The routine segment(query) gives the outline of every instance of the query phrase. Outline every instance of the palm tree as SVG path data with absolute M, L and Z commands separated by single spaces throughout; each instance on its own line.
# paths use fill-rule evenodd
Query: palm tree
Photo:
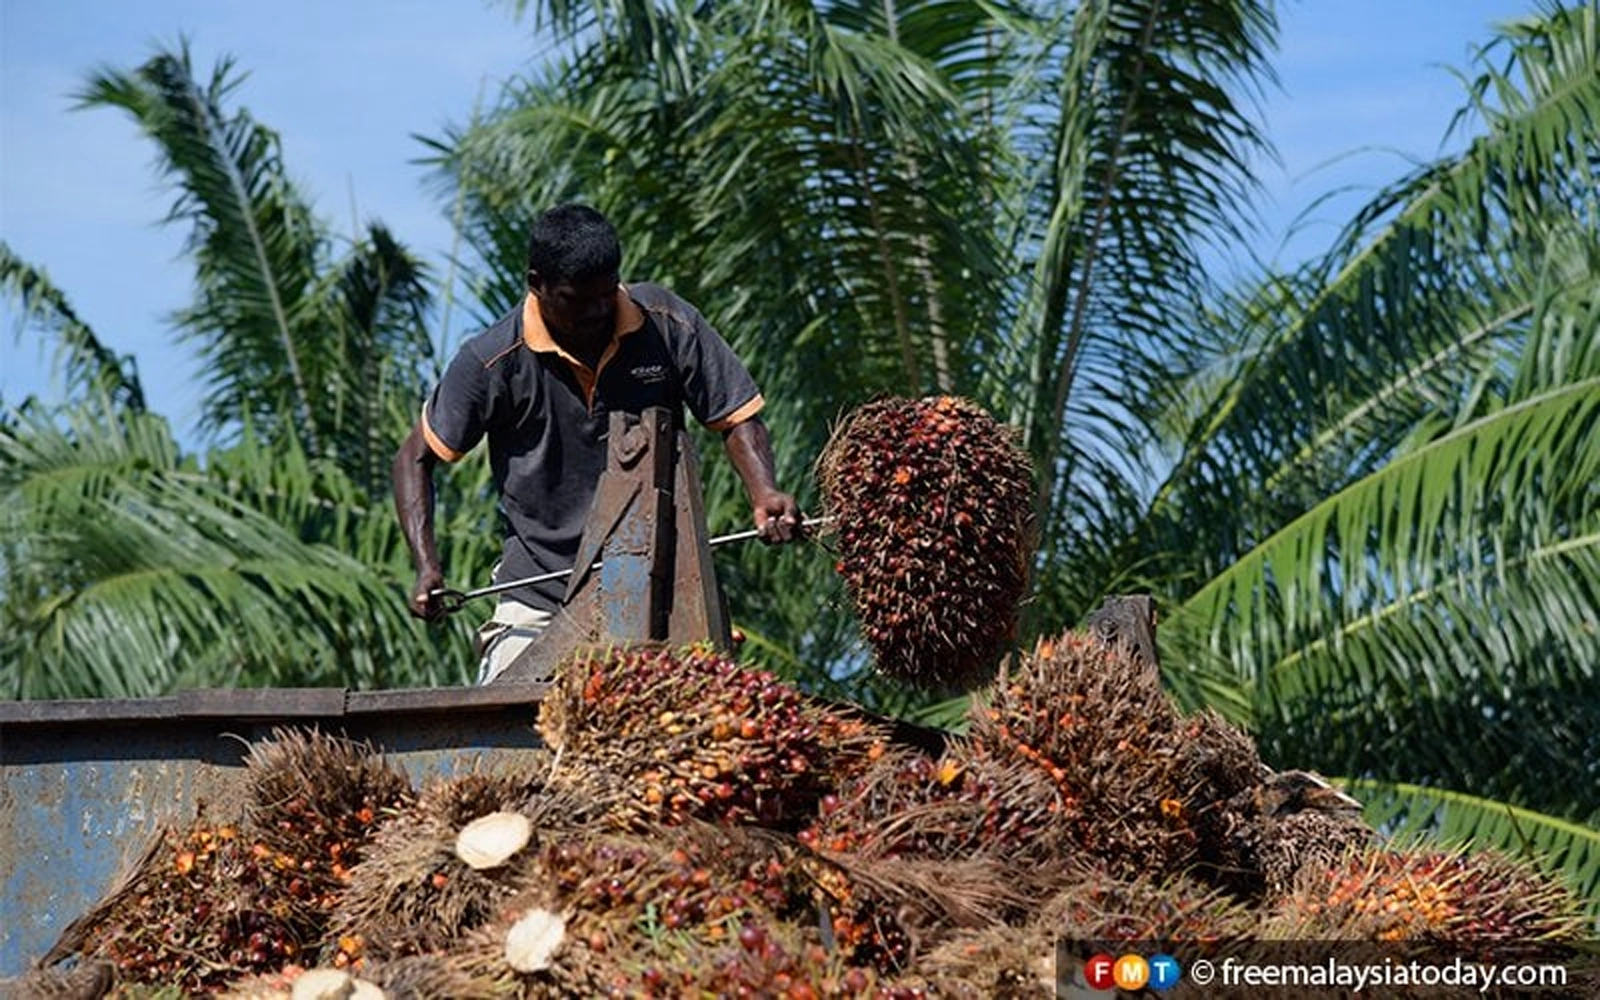
M 378 223 L 341 254 L 283 170 L 276 133 L 226 105 L 239 80 L 226 60 L 202 83 L 181 44 L 130 72 L 101 70 L 82 92 L 83 104 L 127 110 L 154 141 L 178 194 L 168 221 L 189 224 L 197 297 L 176 319 L 181 338 L 198 351 L 211 378 L 201 423 L 212 444 L 200 454 L 183 454 L 162 417 L 148 412 L 133 366 L 107 352 L 44 274 L 5 251 L 0 257 L 5 284 L 66 358 L 67 400 L 54 408 L 29 400 L 0 419 L 0 482 L 7 542 L 0 549 L 1 689 L 9 696 L 153 695 L 189 686 L 331 683 L 379 687 L 463 679 L 466 639 L 464 624 L 440 634 L 408 619 L 398 589 L 410 569 L 387 503 L 389 458 L 414 417 L 425 384 L 438 375 L 424 321 L 430 301 L 426 270 Z M 469 572 L 490 557 L 471 504 L 447 533 L 452 560 Z M 483 476 L 462 478 L 458 490 L 484 490 Z
M 785 480 L 803 492 L 832 418 L 876 392 L 973 394 L 1023 428 L 1045 478 L 1042 623 L 1081 613 L 1110 582 L 1103 566 L 1088 577 L 1053 571 L 1070 558 L 1089 565 L 1084 535 L 1106 538 L 1107 492 L 1127 493 L 1128 445 L 1103 415 L 1123 412 L 1112 373 L 1167 337 L 1200 268 L 1194 241 L 1237 209 L 1248 187 L 1242 163 L 1259 138 L 1226 86 L 1259 78 L 1273 23 L 1262 6 L 1228 1 L 1202 4 L 1100 3 L 1078 7 L 937 3 L 551 5 L 538 11 L 570 40 L 567 56 L 508 92 L 482 123 L 438 141 L 441 168 L 466 193 L 469 242 L 490 273 L 516 275 L 525 221 L 540 208 L 561 200 L 588 200 L 610 214 L 626 237 L 631 271 L 669 283 L 703 308 L 751 363 L 768 396 Z M 844 615 L 818 613 L 815 597 L 841 604 L 830 561 L 815 554 L 763 555 L 728 564 L 734 611 L 758 635 L 792 637 L 777 658 L 819 683 L 862 660 Z M 712 523 L 742 516 L 733 477 L 709 462 Z M 857 672 L 858 693 L 871 701 L 883 693 Z M 521 289 L 496 287 L 502 306 Z
M 632 267 L 683 289 L 751 356 L 772 400 L 789 479 L 802 481 L 830 416 L 876 392 L 970 394 L 1020 427 L 1040 472 L 1042 539 L 1032 626 L 1042 632 L 1076 620 L 1109 594 L 1147 588 L 1162 597 L 1170 685 L 1188 705 L 1210 704 L 1251 725 L 1272 760 L 1341 773 L 1368 790 L 1384 820 L 1547 849 L 1594 895 L 1600 879 L 1594 772 L 1572 785 L 1574 762 L 1595 762 L 1598 564 L 1596 560 L 1594 317 L 1595 10 L 1558 8 L 1509 30 L 1487 51 L 1471 93 L 1486 130 L 1465 153 L 1404 179 L 1369 208 L 1324 260 L 1298 274 L 1266 276 L 1241 294 L 1204 296 L 1203 241 L 1230 238 L 1251 188 L 1245 159 L 1261 140 L 1238 101 L 1271 76 L 1261 57 L 1274 32 L 1269 7 L 1239 3 L 1108 2 L 1063 6 L 937 4 L 539 5 L 538 14 L 568 39 L 567 57 L 511 91 L 487 120 L 437 141 L 441 169 L 465 193 L 475 254 L 496 273 L 518 274 L 520 224 L 542 205 L 580 197 L 610 213 L 629 239 Z M 758 624 L 771 663 L 882 702 L 848 636 L 818 604 L 838 601 L 822 559 L 761 555 L 733 567 L 735 613 Z M 732 482 L 713 475 L 713 516 L 737 516 Z
M 1480 57 L 1469 108 L 1485 125 L 1462 154 L 1428 165 L 1382 194 L 1356 219 L 1326 258 L 1299 274 L 1273 277 L 1222 315 L 1170 398 L 1183 450 L 1151 504 L 1134 548 L 1172 600 L 1166 635 L 1190 660 L 1226 664 L 1248 696 L 1256 736 L 1271 758 L 1345 775 L 1380 802 L 1377 819 L 1551 853 L 1594 897 L 1600 884 L 1600 610 L 1600 244 L 1595 240 L 1600 152 L 1600 11 L 1592 5 L 1509 26 Z M 1214 545 L 1184 546 L 1203 525 Z

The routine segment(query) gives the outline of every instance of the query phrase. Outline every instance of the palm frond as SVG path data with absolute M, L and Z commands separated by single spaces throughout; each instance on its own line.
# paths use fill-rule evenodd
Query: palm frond
M 1475 789 L 1547 811 L 1583 814 L 1600 802 L 1565 779 L 1574 761 L 1594 758 L 1592 700 L 1582 696 L 1600 664 L 1594 609 L 1600 592 L 1600 495 L 1591 482 L 1600 451 L 1592 441 L 1600 408 L 1600 249 L 1592 227 L 1594 131 L 1567 128 L 1600 108 L 1593 32 L 1569 44 L 1550 40 L 1549 31 L 1586 22 L 1557 20 L 1523 30 L 1565 53 L 1564 83 L 1532 66 L 1530 93 L 1515 99 L 1504 86 L 1490 132 L 1455 159 L 1432 165 L 1383 194 L 1350 232 L 1368 242 L 1340 245 L 1327 266 L 1263 283 L 1258 295 L 1241 299 L 1214 351 L 1202 354 L 1167 402 L 1166 426 L 1185 429 L 1180 458 L 1137 529 L 1151 577 L 1178 597 L 1162 638 L 1186 661 L 1226 667 L 1253 690 L 1262 749 L 1282 762 Z M 1521 62 L 1548 51 L 1529 45 L 1516 51 Z M 1205 546 L 1192 545 L 1196 525 L 1211 533 Z
M 177 450 L 164 421 L 154 416 L 109 413 L 93 407 L 74 407 L 57 414 L 31 410 L 0 434 L 0 486 L 6 543 L 0 550 L 6 584 L 0 607 L 6 625 L 0 678 L 9 697 L 149 696 L 192 685 L 333 684 L 364 687 L 461 679 L 467 664 L 449 668 L 434 637 L 405 614 L 399 581 L 329 545 L 302 540 L 298 525 L 284 524 L 233 498 Z
M 23 323 L 37 328 L 53 340 L 56 368 L 63 374 L 69 395 L 75 392 L 104 393 L 132 411 L 144 411 L 144 394 L 133 356 L 120 356 L 106 346 L 76 314 L 64 293 L 51 282 L 45 271 L 20 259 L 5 241 L 0 240 L 0 289 L 19 303 Z M 22 337 L 20 325 L 16 337 Z
M 1225 236 L 1249 188 L 1245 157 L 1263 142 L 1257 130 L 1241 112 L 1227 84 L 1250 81 L 1263 72 L 1263 51 L 1275 29 L 1269 14 L 1257 7 L 1235 3 L 1169 4 L 1154 0 L 1081 5 L 1074 13 L 1069 41 L 1060 48 L 1059 92 L 1049 104 L 1047 168 L 1029 206 L 1039 223 L 1028 244 L 1033 274 L 1017 332 L 1030 346 L 1029 395 L 1040 404 L 1021 420 L 1049 484 L 1060 479 L 1052 467 L 1086 345 L 1102 340 L 1111 356 L 1135 357 L 1140 336 L 1157 345 L 1199 268 L 1191 242 L 1210 228 Z
M 1231 663 L 1240 677 L 1254 684 L 1262 744 L 1327 769 L 1380 769 L 1386 743 L 1370 727 L 1400 712 L 1410 718 L 1408 742 L 1429 731 L 1440 754 L 1409 752 L 1404 766 L 1420 776 L 1427 768 L 1480 766 L 1498 741 L 1470 743 L 1470 731 L 1492 726 L 1517 745 L 1516 755 L 1531 773 L 1551 774 L 1583 749 L 1582 699 L 1570 700 L 1561 691 L 1596 670 L 1595 609 L 1600 591 L 1600 528 L 1592 483 L 1600 468 L 1600 377 L 1554 388 L 1484 417 L 1401 457 L 1288 524 L 1199 589 L 1168 621 L 1168 630 L 1193 630 L 1193 641 Z
M 132 73 L 109 68 L 96 72 L 78 95 L 80 106 L 122 108 L 158 146 L 160 166 L 180 191 L 167 220 L 191 225 L 188 247 L 197 266 L 197 302 L 180 314 L 179 323 L 198 347 L 210 382 L 203 404 L 203 424 L 214 433 L 249 419 L 261 426 L 279 424 L 305 435 L 314 452 L 322 449 L 313 418 L 321 401 L 306 369 L 321 316 L 305 314 L 306 296 L 324 250 L 322 233 L 284 169 L 278 136 L 242 111 L 229 113 L 226 104 L 242 81 L 228 59 L 221 60 L 206 82 L 197 78 L 185 41 L 174 51 L 161 51 Z
M 321 301 L 316 311 L 331 320 L 331 327 L 310 368 L 314 374 L 322 407 L 316 417 L 321 439 L 330 442 L 329 451 L 371 497 L 387 492 L 390 458 L 415 420 L 427 387 L 440 373 L 426 324 L 431 300 L 426 269 L 381 223 L 369 225 L 365 238 L 334 266 L 312 295 Z

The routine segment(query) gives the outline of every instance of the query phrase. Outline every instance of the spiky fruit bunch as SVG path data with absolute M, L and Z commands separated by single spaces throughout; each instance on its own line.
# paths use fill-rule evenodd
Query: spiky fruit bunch
M 520 869 L 522 892 L 501 905 L 494 921 L 466 936 L 458 951 L 460 969 L 476 977 L 491 978 L 505 973 L 507 934 L 533 908 L 564 915 L 563 939 L 546 969 L 518 978 L 529 987 L 548 985 L 550 995 L 597 995 L 611 990 L 623 995 L 680 995 L 673 987 L 722 949 L 737 946 L 736 932 L 745 925 L 777 926 L 803 902 L 804 877 L 792 867 L 785 841 L 748 829 L 715 828 L 693 823 L 653 829 L 647 835 L 581 834 L 547 844 Z
M 1120 875 L 1183 870 L 1193 860 L 1197 838 L 1193 825 L 1198 806 L 1218 794 L 1197 786 L 1190 768 L 1185 728 L 1161 688 L 1157 675 L 1118 649 L 1106 647 L 1093 637 L 1072 631 L 1042 642 L 972 705 L 970 735 L 978 750 L 999 760 L 1028 764 L 1047 776 L 1062 796 L 1058 829 L 1069 847 L 1116 866 Z
M 817 478 L 827 512 L 836 518 L 840 569 L 878 670 L 896 681 L 931 690 L 969 690 L 990 680 L 1000 655 L 1013 636 L 1034 545 L 1035 486 L 1031 464 L 1012 431 L 968 399 L 944 396 L 915 400 L 888 397 L 856 408 L 838 425 L 817 464 Z
M 278 729 L 271 738 L 253 745 L 245 760 L 248 799 L 247 818 L 263 842 L 278 853 L 298 859 L 302 877 L 311 885 L 324 910 L 336 899 L 382 819 L 410 801 L 410 780 L 376 754 L 370 746 L 311 730 Z
M 539 859 L 545 886 L 553 888 L 561 905 L 582 915 L 573 925 L 588 932 L 587 941 L 592 952 L 606 952 L 629 946 L 628 940 L 640 920 L 654 922 L 661 931 L 701 937 L 715 944 L 727 941 L 728 924 L 789 905 L 782 863 L 775 855 L 771 859 L 774 869 L 762 868 L 746 878 L 731 878 L 720 857 L 687 839 L 671 838 L 604 837 L 591 839 L 572 839 L 550 846 Z
M 1468 853 L 1431 849 L 1373 850 L 1352 857 L 1331 871 L 1304 874 L 1299 890 L 1283 901 L 1280 910 L 1306 937 L 1357 938 L 1380 941 L 1441 940 L 1523 943 L 1576 939 L 1582 929 L 1581 904 L 1566 887 L 1534 866 L 1492 851 Z
M 236 826 L 200 824 L 186 830 L 168 830 L 104 912 L 96 913 L 83 952 L 110 959 L 122 981 L 181 987 L 188 992 L 211 990 L 243 975 L 273 971 L 295 961 L 316 942 L 321 929 L 303 917 L 319 905 L 312 882 L 304 877 L 301 861 L 241 835 Z
M 1021 927 L 991 926 L 962 932 L 939 944 L 917 963 L 918 981 L 924 984 L 931 995 L 966 1000 L 1028 1000 L 1056 995 L 1056 950 L 1060 932 L 1030 924 Z
M 1231 843 L 1239 817 L 1227 805 L 1260 784 L 1268 770 L 1250 736 L 1209 709 L 1176 720 L 1180 751 L 1178 766 L 1180 780 L 1187 781 L 1191 790 L 1186 802 L 1199 843 L 1200 864 L 1215 869 L 1231 863 L 1235 852 Z M 1219 885 L 1228 881 L 1221 872 L 1212 871 Z
M 1037 774 L 969 755 L 966 745 L 957 740 L 940 759 L 907 750 L 891 750 L 863 775 L 841 787 L 840 794 L 823 798 L 816 823 L 799 833 L 797 842 L 815 852 L 799 859 L 814 883 L 839 949 L 852 960 L 893 973 L 903 971 L 910 960 L 912 939 L 928 946 L 952 930 L 1027 911 L 1037 897 L 1029 892 L 1036 879 L 1049 880 L 1050 861 L 1033 850 L 1050 839 L 1041 834 L 1050 823 L 1054 789 Z
M 1055 895 L 1033 916 L 1040 927 L 1063 937 L 1084 941 L 1157 941 L 1220 942 L 1248 937 L 1256 927 L 1256 918 L 1250 910 L 1224 892 L 1181 874 L 1147 873 L 1141 878 L 1118 878 L 1102 867 L 1080 868 L 1061 883 Z
M 981 753 L 968 741 L 953 738 L 941 758 L 902 749 L 890 750 L 864 774 L 843 784 L 838 793 L 821 800 L 817 821 L 798 835 L 805 845 L 829 852 L 846 852 L 866 857 L 908 857 L 952 860 L 988 856 L 1027 863 L 1047 860 L 1038 850 L 1049 843 L 1046 833 L 1066 804 L 1056 785 L 1037 769 L 1022 763 L 1002 761 Z
M 548 814 L 558 796 L 549 788 L 547 779 L 554 756 L 542 750 L 529 751 L 528 758 L 499 768 L 480 769 L 476 762 L 472 768 L 426 781 L 418 793 L 414 813 L 421 815 L 433 815 L 452 825 L 461 826 L 480 816 L 499 811 L 520 812 L 531 816 Z M 576 809 L 577 803 L 565 803 Z
M 454 1000 L 498 1000 L 519 995 L 521 991 L 509 969 L 502 970 L 499 974 L 471 973 L 450 955 L 442 952 L 406 957 L 374 965 L 364 972 L 363 977 L 378 985 L 389 1000 L 437 1000 L 442 997 Z
M 734 942 L 689 958 L 680 968 L 687 970 L 675 984 L 663 973 L 658 979 L 665 981 L 669 989 L 650 988 L 655 978 L 648 969 L 640 979 L 651 996 L 798 997 L 838 1000 L 878 995 L 877 977 L 872 970 L 849 966 L 819 943 L 809 942 L 791 926 L 773 921 L 750 920 L 739 926 Z
M 541 705 L 539 727 L 548 745 L 561 750 L 570 777 L 608 775 L 612 791 L 624 796 L 623 808 L 644 820 L 674 822 L 693 817 L 728 824 L 756 824 L 785 829 L 800 825 L 840 777 L 859 769 L 882 750 L 887 735 L 859 716 L 825 707 L 766 672 L 745 670 L 720 655 L 699 649 L 675 650 L 636 647 L 569 663 Z
M 477 871 L 460 860 L 453 849 L 459 826 L 436 814 L 403 814 L 382 826 L 364 860 L 352 869 L 349 884 L 331 914 L 330 927 L 343 952 L 363 954 L 380 961 L 442 949 L 464 931 L 483 924 L 493 917 L 497 904 L 515 892 L 505 869 Z
M 809 878 L 819 918 L 825 920 L 838 953 L 853 964 L 873 967 L 889 976 L 907 972 L 921 952 L 962 929 L 981 926 L 1029 911 L 1028 900 L 1015 886 L 1015 869 L 994 857 L 943 859 L 904 857 L 874 857 L 818 852 L 802 854 L 795 860 Z
M 367 941 L 366 954 L 380 961 L 442 949 L 466 930 L 482 925 L 495 915 L 498 904 L 516 892 L 519 875 L 512 865 L 479 871 L 462 861 L 454 847 L 461 830 L 479 818 L 496 812 L 512 812 L 529 817 L 536 837 L 546 839 L 585 828 L 600 812 L 574 790 L 553 788 L 544 781 L 550 763 L 541 753 L 536 759 L 494 771 L 467 771 L 427 782 L 418 794 L 413 807 L 387 820 L 378 831 L 360 864 L 355 866 L 330 918 L 333 936 L 339 940 L 359 937 Z
M 722 997 L 776 997 L 847 998 L 916 996 L 885 989 L 874 970 L 853 966 L 815 940 L 816 935 L 794 922 L 778 920 L 769 915 L 750 914 L 727 921 L 719 938 L 662 932 L 650 923 L 641 924 L 636 936 L 649 935 L 648 939 L 621 947 L 586 940 L 581 934 L 561 944 L 549 969 L 513 977 L 500 994 L 537 998 L 604 996 L 637 998 Z M 483 968 L 501 961 L 494 927 L 475 932 L 469 945 L 446 960 L 453 973 L 480 984 L 495 981 Z

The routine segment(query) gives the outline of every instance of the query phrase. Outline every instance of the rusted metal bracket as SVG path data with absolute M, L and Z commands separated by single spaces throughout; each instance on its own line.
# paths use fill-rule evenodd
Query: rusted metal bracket
M 679 646 L 703 641 L 726 653 L 732 649 L 730 624 L 711 560 L 697 463 L 688 434 L 675 428 L 670 411 L 655 407 L 638 414 L 614 412 L 610 415 L 608 464 L 597 485 L 593 508 L 580 543 L 562 607 L 544 634 L 493 680 L 494 685 L 548 682 L 558 665 L 580 650 L 656 641 Z
M 1155 636 L 1156 612 L 1153 599 L 1148 595 L 1125 595 L 1104 598 L 1102 607 L 1086 616 L 1085 623 L 1092 634 L 1107 647 L 1120 647 L 1142 665 L 1153 671 L 1159 671 L 1159 659 Z

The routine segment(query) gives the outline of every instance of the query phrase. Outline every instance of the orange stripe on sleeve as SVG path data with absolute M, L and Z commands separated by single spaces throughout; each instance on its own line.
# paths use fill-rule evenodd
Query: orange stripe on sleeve
M 708 429 L 720 432 L 729 430 L 750 419 L 760 412 L 764 405 L 764 398 L 758 394 L 750 400 L 722 418 L 707 424 Z
M 426 407 L 424 407 L 421 417 L 420 426 L 424 439 L 432 452 L 439 458 L 444 461 L 453 463 L 465 457 L 465 453 L 454 450 L 443 442 L 430 426 Z

